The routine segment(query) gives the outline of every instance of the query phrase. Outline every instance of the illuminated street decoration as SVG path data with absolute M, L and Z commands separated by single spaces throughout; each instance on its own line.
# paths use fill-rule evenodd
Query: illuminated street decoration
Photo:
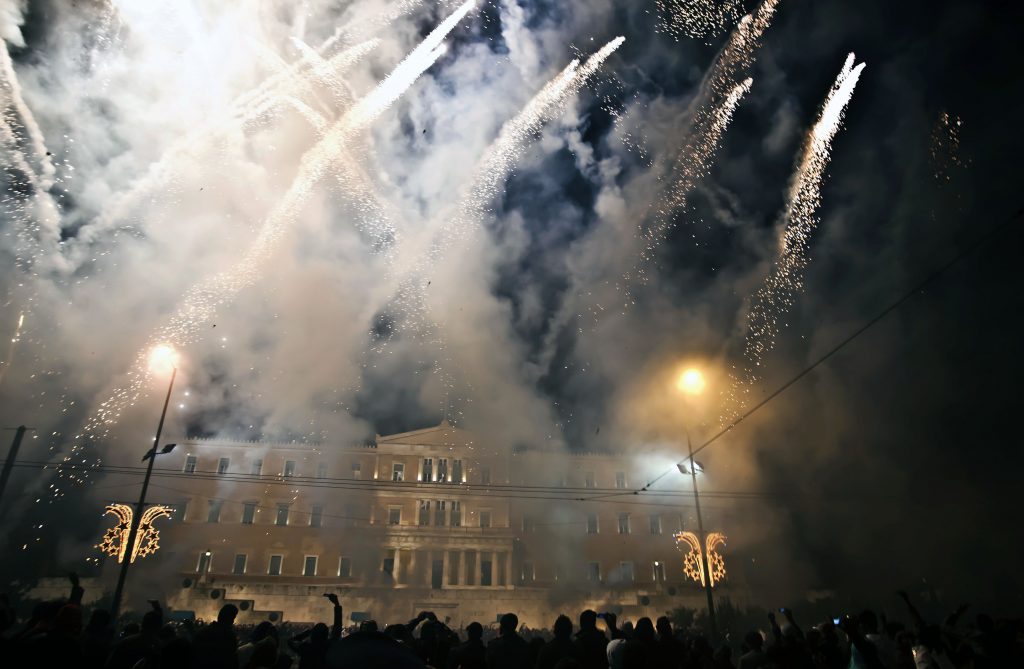
M 701 558 L 701 548 L 699 538 L 692 532 L 685 531 L 674 534 L 677 547 L 681 552 L 685 547 L 686 551 L 683 560 L 683 572 L 687 578 L 704 585 L 704 576 Z M 726 544 L 726 535 L 719 533 L 709 533 L 706 539 L 706 552 L 708 565 L 711 575 L 711 582 L 712 588 L 726 577 L 725 559 L 716 549 Z
M 127 547 L 133 516 L 133 509 L 127 504 L 114 503 L 107 506 L 105 512 L 116 517 L 119 523 L 106 531 L 101 542 L 97 547 L 104 553 L 117 557 L 119 563 L 123 562 Z M 172 508 L 155 504 L 144 511 L 135 539 L 130 561 L 134 562 L 137 557 L 145 557 L 157 551 L 159 547 L 159 532 L 154 526 L 154 521 L 160 517 L 171 517 Z

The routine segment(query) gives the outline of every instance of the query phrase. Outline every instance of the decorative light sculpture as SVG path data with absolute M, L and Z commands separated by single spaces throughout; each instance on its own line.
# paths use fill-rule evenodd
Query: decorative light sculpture
M 115 516 L 118 521 L 114 527 L 107 530 L 97 548 L 109 555 L 117 557 L 119 563 L 123 562 L 128 548 L 127 544 L 133 517 L 132 507 L 126 504 L 114 503 L 106 507 L 105 513 Z M 137 557 L 146 557 L 159 549 L 159 532 L 154 526 L 155 520 L 160 517 L 170 517 L 173 510 L 169 507 L 155 504 L 144 511 L 132 549 L 130 559 L 133 564 Z
M 677 547 L 681 551 L 686 547 L 686 552 L 683 559 L 683 573 L 689 579 L 704 585 L 705 579 L 702 565 L 700 540 L 694 532 L 683 531 L 674 535 Z M 726 535 L 715 532 L 707 534 L 706 543 L 706 556 L 711 578 L 712 587 L 726 578 L 726 571 L 724 558 L 717 549 L 726 544 Z

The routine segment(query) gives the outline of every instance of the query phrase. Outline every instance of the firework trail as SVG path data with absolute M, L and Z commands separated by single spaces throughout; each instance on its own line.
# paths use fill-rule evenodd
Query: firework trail
M 137 399 L 150 376 L 147 366 L 149 353 L 155 345 L 166 344 L 181 347 L 196 341 L 201 327 L 215 314 L 216 309 L 228 301 L 241 290 L 255 283 L 262 274 L 262 268 L 285 233 L 296 220 L 313 188 L 346 154 L 343 149 L 355 134 L 363 130 L 395 101 L 427 69 L 445 52 L 443 40 L 475 5 L 475 0 L 468 0 L 436 28 L 372 91 L 359 101 L 328 130 L 323 138 L 303 155 L 293 184 L 265 220 L 256 239 L 243 258 L 227 270 L 211 276 L 189 290 L 167 324 L 156 330 L 145 347 L 137 353 L 123 386 L 114 390 L 87 421 L 63 463 L 79 457 L 88 441 L 105 435 L 118 420 L 123 409 Z M 58 466 L 58 476 L 80 482 L 84 472 Z M 54 489 L 54 497 L 62 496 L 59 489 Z
M 763 284 L 754 295 L 748 316 L 748 330 L 744 344 L 744 367 L 740 373 L 732 373 L 730 388 L 725 394 L 725 408 L 720 420 L 724 424 L 736 419 L 744 406 L 752 386 L 761 379 L 761 362 L 764 356 L 774 348 L 780 328 L 780 321 L 793 305 L 797 294 L 803 289 L 803 272 L 809 262 L 807 253 L 811 237 L 819 222 L 818 211 L 821 200 L 821 187 L 825 171 L 830 161 L 831 144 L 842 124 L 845 111 L 865 64 L 854 65 L 854 54 L 850 53 L 826 98 L 819 118 L 808 134 L 802 158 L 790 188 L 787 207 L 783 216 L 784 229 L 780 241 L 779 256 Z
M 621 36 L 614 39 L 592 55 L 581 66 L 579 59 L 575 59 L 536 94 L 516 117 L 506 123 L 474 169 L 470 186 L 453 213 L 443 214 L 445 221 L 427 253 L 414 262 L 411 270 L 401 279 L 390 312 L 402 313 L 402 319 L 393 313 L 386 319 L 395 326 L 390 327 L 386 336 L 378 339 L 375 350 L 380 353 L 403 324 L 428 336 L 434 332 L 434 325 L 427 314 L 426 303 L 425 278 L 452 245 L 478 229 L 529 140 L 537 134 L 543 126 L 563 110 L 566 101 L 577 93 L 587 80 L 595 74 L 600 66 L 626 40 Z
M 657 31 L 669 34 L 678 41 L 684 37 L 688 37 L 706 40 L 722 33 L 742 15 L 742 2 L 738 0 L 656 0 L 655 4 L 661 20 L 657 27 Z
M 4 169 L 8 182 L 2 205 L 10 220 L 14 221 L 19 240 L 19 251 L 16 258 L 17 265 L 28 272 L 45 252 L 48 245 L 59 240 L 60 232 L 59 213 L 49 192 L 54 183 L 56 170 L 38 124 L 23 97 L 18 79 L 5 40 L 0 51 L 0 144 L 8 155 Z
M 575 59 L 541 89 L 513 119 L 505 123 L 474 169 L 470 185 L 453 213 L 444 215 L 445 222 L 441 227 L 427 254 L 419 256 L 408 273 L 399 280 L 398 288 L 390 306 L 383 314 L 383 321 L 389 326 L 383 335 L 373 335 L 372 353 L 382 354 L 399 331 L 411 331 L 422 345 L 432 344 L 441 351 L 432 366 L 432 373 L 439 377 L 447 398 L 458 394 L 458 389 L 453 368 L 459 367 L 448 353 L 443 334 L 430 316 L 427 307 L 426 278 L 452 247 L 478 230 L 530 139 L 536 136 L 545 124 L 562 112 L 568 99 L 576 95 L 580 89 L 598 70 L 604 61 L 624 43 L 625 38 L 620 36 L 610 41 L 581 64 L 579 59 Z M 445 416 L 459 422 L 446 405 Z
M 752 78 L 739 78 L 752 64 L 761 37 L 770 25 L 779 0 L 765 0 L 755 14 L 743 17 L 701 84 L 701 91 L 691 108 L 691 124 L 672 169 L 672 182 L 667 191 L 666 197 L 651 217 L 637 228 L 641 247 L 636 265 L 624 274 L 622 286 L 616 288 L 624 294 L 626 308 L 634 302 L 631 287 L 634 282 L 644 283 L 648 282 L 647 267 L 654 262 L 658 248 L 674 225 L 674 216 L 686 205 L 686 196 L 706 173 L 737 106 L 752 84 Z

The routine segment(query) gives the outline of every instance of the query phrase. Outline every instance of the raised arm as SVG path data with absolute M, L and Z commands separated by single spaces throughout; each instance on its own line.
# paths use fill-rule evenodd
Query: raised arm
M 877 648 L 861 634 L 856 620 L 851 616 L 848 615 L 843 617 L 840 623 L 840 627 L 850 640 L 852 646 L 856 648 L 867 669 L 885 669 L 885 667 L 879 658 Z
M 787 621 L 791 625 L 795 632 L 798 638 L 804 639 L 804 635 L 800 627 L 796 622 L 793 614 L 791 610 L 787 608 L 783 607 L 781 610 Z
M 906 592 L 901 590 L 897 592 L 898 596 L 904 601 L 919 633 L 927 627 L 927 623 L 920 614 L 918 610 L 915 608 Z
M 68 602 L 77 606 L 81 606 L 82 599 L 84 594 L 84 590 L 80 585 L 79 578 L 76 572 L 70 572 L 68 576 L 69 580 L 71 583 L 71 591 Z
M 782 634 L 781 629 L 777 622 L 775 612 L 769 611 L 768 616 L 773 637 L 776 644 L 781 644 L 782 640 Z
M 613 613 L 607 612 L 603 614 L 603 619 L 609 631 L 610 640 L 625 638 L 622 632 L 617 626 L 617 616 Z
M 335 640 L 340 639 L 343 626 L 343 610 L 337 595 L 333 593 L 324 594 L 333 606 L 333 616 L 331 632 L 331 639 Z

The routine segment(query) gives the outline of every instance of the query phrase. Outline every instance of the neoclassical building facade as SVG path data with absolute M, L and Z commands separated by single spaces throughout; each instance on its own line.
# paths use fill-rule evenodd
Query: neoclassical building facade
M 674 492 L 633 494 L 658 465 L 645 455 L 570 454 L 525 448 L 510 451 L 493 448 L 473 434 L 443 422 L 435 427 L 377 438 L 363 445 L 329 446 L 188 440 L 159 461 L 149 500 L 172 508 L 172 517 L 157 520 L 161 549 L 135 564 L 131 579 L 147 583 L 159 582 L 171 607 L 209 619 L 224 602 L 233 602 L 242 610 L 240 620 L 315 621 L 325 616 L 323 592 L 340 593 L 348 622 L 371 618 L 383 623 L 403 621 L 426 608 L 457 627 L 476 620 L 489 625 L 503 612 L 514 611 L 530 627 L 548 627 L 556 614 L 590 608 L 619 611 L 626 617 L 655 616 L 681 605 L 700 607 L 704 601 L 700 584 L 683 574 L 684 557 L 673 535 L 692 526 L 692 499 L 682 478 Z M 727 578 L 716 587 L 727 590 L 735 587 Z

